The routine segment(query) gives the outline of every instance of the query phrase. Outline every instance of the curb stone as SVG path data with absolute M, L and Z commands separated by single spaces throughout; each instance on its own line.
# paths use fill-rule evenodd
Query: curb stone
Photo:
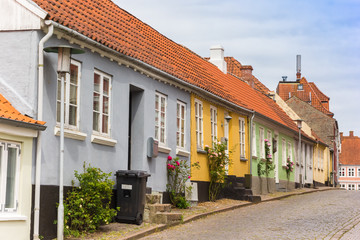
M 312 193 L 317 192 L 332 190 L 337 190 L 340 188 L 332 188 L 328 187 L 330 188 L 320 189 L 314 189 L 309 191 L 297 193 L 291 193 L 287 195 L 276 197 L 271 197 L 268 199 L 262 200 L 261 202 L 255 203 L 250 202 L 248 203 L 243 203 L 228 207 L 223 208 L 208 212 L 194 215 L 186 218 L 182 221 L 174 223 L 168 224 L 161 224 L 132 234 L 128 236 L 126 236 L 120 239 L 127 240 L 136 240 L 154 233 L 157 232 L 163 231 L 169 228 L 179 225 L 188 223 L 212 215 L 219 213 L 230 211 L 236 209 L 253 205 L 260 204 L 263 202 L 268 202 L 272 201 L 279 200 L 293 196 L 308 194 Z

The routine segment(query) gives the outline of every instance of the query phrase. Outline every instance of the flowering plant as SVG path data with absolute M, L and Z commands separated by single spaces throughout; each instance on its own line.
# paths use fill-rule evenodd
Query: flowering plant
M 293 161 L 290 160 L 290 155 L 287 159 L 286 165 L 285 169 L 286 168 L 287 177 L 289 180 L 290 174 L 292 171 L 293 173 L 294 165 Z
M 265 174 L 267 179 L 271 171 L 274 170 L 275 166 L 273 165 L 271 152 L 270 150 L 271 144 L 268 139 L 264 139 L 265 145 L 265 162 L 261 161 L 258 162 L 258 176 L 260 177 Z M 267 183 L 268 192 L 270 192 L 269 186 Z M 263 170 L 263 165 L 265 165 L 265 167 Z
M 170 156 L 168 156 L 167 160 L 167 177 L 168 179 L 167 190 L 169 193 L 171 203 L 175 206 L 179 208 L 188 208 L 189 204 L 186 200 L 184 196 L 186 191 L 190 191 L 189 187 L 186 187 L 185 183 L 191 178 L 190 173 L 190 166 L 186 160 L 179 160 L 179 158 L 173 158 Z M 197 168 L 198 162 L 192 165 Z
M 227 142 L 222 143 L 220 142 L 214 142 L 213 147 L 205 146 L 205 151 L 207 152 L 209 167 L 210 184 L 209 189 L 209 201 L 215 201 L 220 191 L 224 186 L 227 173 L 226 166 L 232 163 L 226 151 L 227 147 Z

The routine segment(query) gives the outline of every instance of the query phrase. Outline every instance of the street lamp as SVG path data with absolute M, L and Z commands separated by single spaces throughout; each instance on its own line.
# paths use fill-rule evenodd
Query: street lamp
M 302 124 L 303 120 L 301 119 L 298 119 L 293 121 L 296 121 L 298 129 L 299 129 L 299 134 L 298 151 L 298 159 L 300 163 L 301 164 L 302 164 L 301 157 L 301 132 Z M 305 185 L 306 171 L 306 163 L 304 164 L 305 168 L 305 173 L 304 175 L 303 186 Z
M 59 204 L 58 208 L 57 229 L 57 240 L 63 240 L 64 222 L 64 217 L 63 194 L 63 176 L 64 154 L 64 94 L 64 84 L 65 78 L 67 73 L 70 73 L 71 54 L 80 54 L 86 52 L 83 50 L 74 48 L 70 46 L 64 45 L 57 46 L 44 48 L 44 52 L 49 52 L 58 53 L 58 66 L 57 71 L 58 75 L 61 79 L 61 90 L 60 95 L 61 93 L 60 114 L 60 150 L 59 173 Z

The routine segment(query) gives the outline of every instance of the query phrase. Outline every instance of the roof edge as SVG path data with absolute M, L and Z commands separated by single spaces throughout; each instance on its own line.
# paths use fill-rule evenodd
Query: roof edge
M 36 124 L 25 122 L 15 120 L 6 118 L 1 118 L 0 116 L 0 123 L 2 123 L 17 127 L 20 127 L 27 128 L 35 130 L 44 131 L 47 127 L 48 126 Z

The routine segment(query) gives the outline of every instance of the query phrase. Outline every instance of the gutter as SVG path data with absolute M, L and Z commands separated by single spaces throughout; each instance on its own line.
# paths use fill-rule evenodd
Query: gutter
M 34 214 L 34 223 L 33 240 L 39 240 L 39 226 L 40 212 L 39 214 L 40 208 L 40 195 L 41 173 L 41 156 L 42 158 L 41 151 L 42 134 L 40 131 L 37 138 L 36 155 L 36 162 L 35 191 Z M 43 93 L 44 71 L 44 53 L 43 55 L 44 44 L 53 34 L 54 30 L 54 26 L 50 25 L 52 21 L 45 21 L 45 25 L 49 25 L 48 32 L 39 42 L 38 53 L 38 104 L 37 113 L 38 111 L 37 117 L 38 121 L 43 119 Z
M 2 123 L 13 126 L 17 127 L 21 127 L 35 130 L 44 131 L 47 127 L 43 125 L 30 123 L 26 122 L 19 121 L 11 119 L 5 118 L 1 118 L 0 116 L 0 123 Z
M 231 106 L 232 107 L 250 113 L 254 113 L 255 111 L 240 106 L 236 104 L 222 98 L 217 95 L 207 91 L 199 87 L 173 76 L 170 74 L 156 68 L 149 64 L 143 62 L 137 59 L 135 59 L 119 52 L 103 45 L 92 39 L 74 30 L 64 26 L 58 23 L 53 21 L 49 21 L 53 26 L 68 33 L 68 34 L 73 36 L 86 42 L 97 47 L 98 48 L 111 54 L 116 55 L 127 60 L 128 61 L 141 66 L 146 69 L 159 74 L 166 78 L 170 79 L 187 87 L 194 90 L 201 92 L 201 93 L 217 100 Z

